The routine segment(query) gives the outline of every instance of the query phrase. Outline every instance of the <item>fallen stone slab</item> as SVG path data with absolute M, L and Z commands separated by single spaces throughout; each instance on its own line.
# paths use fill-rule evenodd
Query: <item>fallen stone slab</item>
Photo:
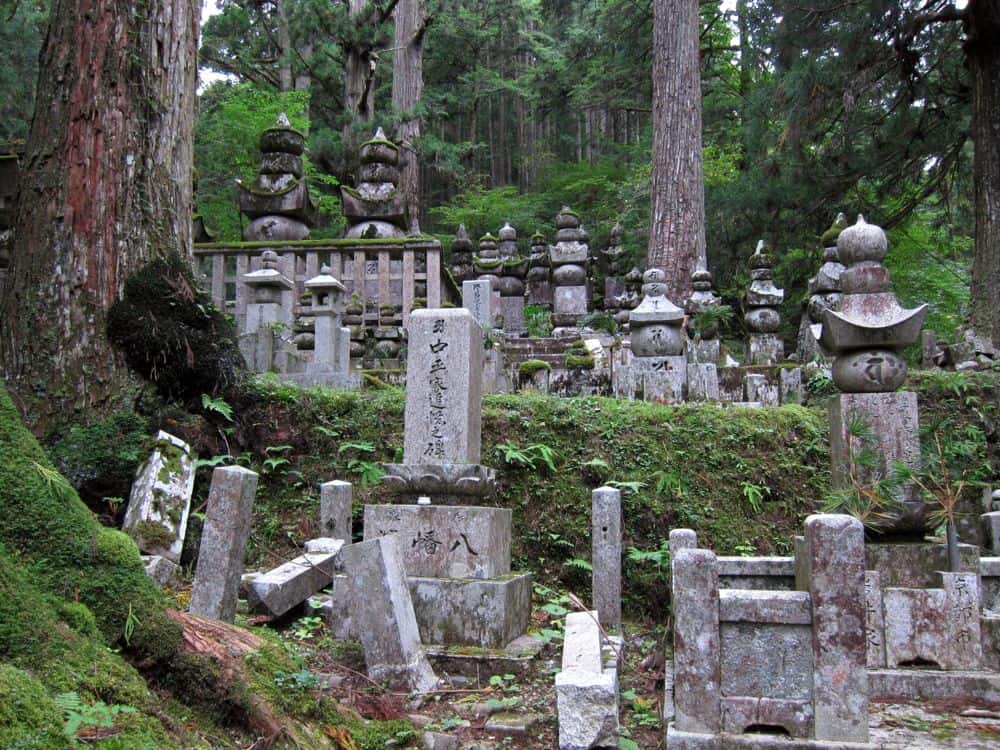
M 249 581 L 247 597 L 251 610 L 265 612 L 274 616 L 281 616 L 308 599 L 313 594 L 332 584 L 335 569 L 343 540 L 323 540 L 334 542 L 324 546 L 328 551 L 306 553 Z

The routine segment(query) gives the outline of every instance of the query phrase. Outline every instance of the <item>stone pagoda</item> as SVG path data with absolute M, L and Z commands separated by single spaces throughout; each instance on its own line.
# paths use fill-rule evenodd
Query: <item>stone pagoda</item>
M 494 470 L 481 464 L 481 382 L 484 345 L 482 330 L 468 309 L 420 309 L 411 315 L 408 351 L 403 464 L 385 464 L 384 487 L 395 496 L 395 504 L 365 506 L 364 533 L 366 540 L 397 533 L 422 641 L 432 651 L 456 647 L 503 649 L 526 633 L 530 614 L 531 575 L 510 572 L 511 510 L 476 505 L 494 492 Z
M 460 224 L 452 243 L 451 250 L 451 263 L 450 270 L 456 284 L 460 285 L 465 281 L 473 278 L 472 262 L 473 258 L 473 244 L 464 224 Z
M 566 206 L 556 217 L 557 234 L 556 244 L 549 247 L 550 262 L 552 267 L 553 303 L 553 324 L 558 327 L 575 327 L 581 317 L 585 316 L 589 310 L 590 292 L 588 281 L 588 267 L 590 260 L 589 236 L 575 213 Z
M 405 204 L 397 189 L 399 178 L 398 162 L 399 156 L 398 147 L 388 139 L 379 127 L 373 137 L 361 145 L 359 153 L 361 164 L 357 188 L 341 187 L 342 208 L 349 225 L 345 237 L 366 239 L 385 238 L 401 238 L 406 236 L 407 217 Z
M 476 279 L 480 281 L 489 281 L 491 290 L 491 303 L 490 307 L 493 316 L 492 327 L 502 327 L 503 321 L 500 312 L 500 273 L 502 272 L 503 262 L 499 255 L 497 243 L 497 238 L 490 233 L 486 233 L 479 240 L 478 252 L 473 257 L 473 271 Z
M 505 333 L 516 335 L 525 332 L 525 318 L 524 314 L 525 298 L 525 280 L 528 270 L 529 260 L 518 254 L 516 230 L 507 222 L 499 231 L 498 253 L 502 263 L 499 281 L 500 303 L 500 312 L 504 322 L 503 326 Z
M 699 321 L 698 316 L 711 310 L 721 307 L 722 299 L 712 291 L 713 274 L 705 268 L 698 268 L 691 274 L 692 292 L 685 303 L 685 311 L 689 317 L 687 328 L 689 338 L 687 353 L 691 362 L 719 364 L 720 359 L 719 320 Z
M 630 260 L 622 244 L 623 229 L 620 223 L 616 223 L 611 230 L 608 247 L 602 251 L 602 259 L 605 273 L 603 294 L 603 307 L 617 322 L 621 326 L 627 322 L 629 312 L 638 302 L 638 295 L 631 295 L 627 287 L 625 278 L 630 269 Z
M 806 362 L 818 358 L 825 360 L 829 358 L 829 353 L 824 350 L 819 342 L 821 332 L 823 311 L 827 309 L 839 310 L 841 302 L 841 275 L 845 267 L 840 261 L 836 245 L 840 232 L 848 226 L 845 214 L 839 213 L 830 228 L 823 233 L 821 240 L 823 247 L 823 262 L 816 275 L 809 279 L 808 286 L 809 297 L 806 311 L 801 320 L 798 338 L 798 357 L 800 362 Z
M 550 274 L 550 265 L 549 250 L 543 234 L 536 232 L 531 239 L 531 247 L 526 278 L 526 285 L 527 305 L 540 306 L 548 310 L 552 309 L 552 288 Z
M 285 241 L 306 239 L 315 219 L 317 208 L 309 194 L 304 172 L 302 156 L 305 144 L 305 135 L 293 128 L 283 112 L 274 126 L 263 131 L 260 138 L 259 147 L 262 154 L 257 178 L 251 186 L 239 185 L 239 208 L 251 221 L 243 231 L 244 241 Z
M 784 290 L 775 286 L 773 279 L 773 258 L 766 250 L 764 241 L 760 240 L 750 260 L 751 280 L 746 299 L 747 309 L 744 319 L 750 333 L 746 359 L 748 365 L 775 365 L 784 358 L 783 342 L 779 333 L 781 322 L 779 307 L 784 299 Z
M 683 331 L 684 311 L 672 303 L 666 296 L 666 275 L 661 269 L 648 269 L 643 275 L 642 300 L 629 316 L 630 354 L 628 365 L 616 370 L 615 393 L 631 399 L 683 401 L 686 395 L 687 365 L 685 350 L 685 335 Z

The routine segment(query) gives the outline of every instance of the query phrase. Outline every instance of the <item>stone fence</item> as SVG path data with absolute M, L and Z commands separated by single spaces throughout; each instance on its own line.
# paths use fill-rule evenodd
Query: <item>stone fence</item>
M 266 250 L 274 250 L 280 258 L 278 270 L 294 282 L 294 289 L 283 292 L 281 308 L 292 311 L 304 290 L 304 282 L 317 275 L 323 265 L 328 265 L 331 274 L 345 285 L 349 299 L 356 294 L 365 304 L 365 325 L 373 327 L 379 324 L 379 310 L 391 305 L 400 308 L 404 328 L 408 325 L 410 312 L 415 305 L 437 308 L 445 301 L 454 302 L 460 299 L 460 292 L 441 267 L 441 244 L 432 237 L 366 240 L 358 239 L 306 240 L 299 241 L 195 244 L 194 251 L 197 266 L 207 277 L 206 286 L 215 304 L 234 315 L 239 323 L 245 316 L 248 297 L 245 286 L 240 281 L 243 275 L 261 268 L 260 256 Z

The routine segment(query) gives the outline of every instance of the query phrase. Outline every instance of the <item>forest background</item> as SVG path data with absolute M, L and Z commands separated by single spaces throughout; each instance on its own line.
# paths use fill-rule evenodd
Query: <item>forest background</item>
M 653 0 L 383 0 L 379 2 L 312 0 L 222 1 L 202 29 L 200 66 L 225 75 L 200 89 L 196 129 L 197 209 L 222 241 L 239 240 L 242 220 L 236 207 L 236 178 L 250 180 L 256 171 L 258 134 L 283 111 L 309 136 L 309 174 L 325 218 L 313 237 L 339 236 L 343 228 L 337 185 L 354 183 L 356 146 L 381 126 L 393 138 L 402 123 L 419 120 L 420 228 L 441 238 L 446 249 L 460 222 L 476 237 L 512 222 L 524 246 L 536 230 L 553 236 L 555 214 L 564 203 L 580 214 L 596 249 L 606 246 L 612 225 L 622 223 L 625 245 L 641 267 L 649 233 Z M 889 230 L 894 287 L 904 305 L 932 303 L 928 327 L 952 339 L 966 312 L 973 247 L 971 95 L 959 23 L 912 24 L 924 2 L 799 3 L 794 0 L 700 2 L 703 141 L 708 262 L 724 300 L 738 310 L 748 281 L 747 258 L 762 237 L 778 256 L 777 281 L 786 288 L 786 338 L 792 341 L 809 279 L 821 264 L 820 236 L 839 211 L 863 215 Z M 6 2 L 0 44 L 11 56 L 0 68 L 0 139 L 17 142 L 30 127 L 38 54 L 47 21 L 46 2 Z M 420 103 L 405 111 L 393 107 L 394 6 L 414 6 L 422 64 L 405 74 L 421 78 Z

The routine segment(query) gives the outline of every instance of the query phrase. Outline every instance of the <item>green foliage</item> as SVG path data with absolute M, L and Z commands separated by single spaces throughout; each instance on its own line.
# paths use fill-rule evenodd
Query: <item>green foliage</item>
M 510 443 L 503 443 L 496 446 L 496 449 L 501 456 L 501 460 L 507 465 L 526 467 L 533 470 L 539 468 L 538 464 L 544 465 L 552 472 L 556 471 L 555 462 L 557 455 L 554 449 L 545 444 L 539 443 L 531 444 L 522 448 Z
M 67 741 L 62 731 L 61 711 L 40 681 L 27 672 L 8 664 L 0 663 L 0 746 L 8 750 L 64 750 L 67 746 Z
M 533 359 L 529 359 L 520 363 L 518 367 L 518 373 L 521 378 L 529 378 L 539 371 L 551 371 L 551 365 L 543 360 Z
M 74 746 L 77 744 L 77 734 L 79 730 L 91 727 L 108 729 L 115 725 L 116 717 L 122 714 L 135 713 L 136 709 L 130 706 L 115 704 L 110 706 L 99 700 L 89 704 L 82 701 L 78 693 L 72 691 L 56 695 L 55 702 L 62 711 L 65 719 L 64 732 Z
M 46 447 L 48 454 L 60 472 L 78 491 L 89 482 L 99 482 L 102 486 L 120 488 L 123 494 L 131 482 L 136 467 L 143 456 L 143 449 L 147 442 L 147 433 L 145 420 L 131 411 L 118 411 L 107 418 L 88 425 L 73 424 L 65 426 L 51 437 Z
M 525 318 L 525 325 L 530 337 L 535 338 L 546 337 L 550 335 L 553 328 L 550 312 L 544 306 L 532 305 L 526 305 L 524 310 Z
M 233 411 L 231 406 L 221 397 L 215 398 L 203 393 L 201 397 L 202 408 L 209 414 L 217 414 L 228 422 L 233 422 Z
M 6 51 L 0 64 L 0 142 L 14 140 L 24 140 L 27 136 L 34 108 L 35 86 L 38 76 L 38 60 L 48 21 L 48 3 L 22 1 L 13 3 L 3 3 L 3 22 L 0 26 L 0 48 Z

